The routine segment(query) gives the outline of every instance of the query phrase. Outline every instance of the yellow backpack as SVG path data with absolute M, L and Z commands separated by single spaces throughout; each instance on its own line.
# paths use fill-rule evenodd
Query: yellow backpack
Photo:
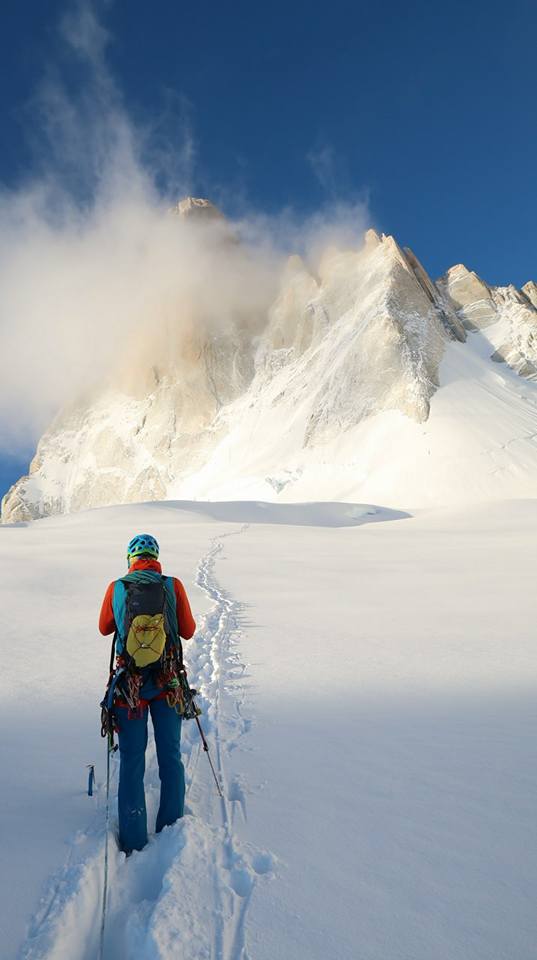
M 142 668 L 159 661 L 164 652 L 167 639 L 163 612 L 153 615 L 142 614 L 135 616 L 131 623 L 126 643 L 126 650 L 138 668 Z

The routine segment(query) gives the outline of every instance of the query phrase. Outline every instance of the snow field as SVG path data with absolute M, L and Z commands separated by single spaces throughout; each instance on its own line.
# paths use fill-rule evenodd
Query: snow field
M 212 600 L 213 610 L 206 615 L 193 640 L 185 645 L 192 683 L 196 683 L 204 710 L 203 725 L 213 747 L 213 759 L 224 800 L 214 799 L 216 788 L 207 769 L 196 724 L 192 720 L 183 725 L 182 748 L 187 780 L 186 815 L 182 822 L 152 838 L 144 853 L 134 852 L 128 862 L 112 843 L 104 957 L 147 958 L 176 956 L 178 952 L 197 957 L 247 957 L 245 946 L 245 922 L 249 901 L 257 880 L 271 874 L 274 862 L 272 854 L 241 843 L 232 831 L 235 820 L 246 816 L 246 800 L 238 778 L 227 781 L 224 755 L 235 748 L 250 722 L 242 716 L 235 689 L 245 669 L 233 648 L 236 644 L 238 605 L 219 588 L 212 571 L 223 541 L 216 540 L 198 566 L 197 584 Z M 77 835 L 68 860 L 32 925 L 21 955 L 24 960 L 41 957 L 51 960 L 90 960 L 98 955 L 103 871 L 105 782 L 98 784 L 98 811 L 91 829 Z M 158 806 L 159 786 L 154 740 L 148 750 L 146 789 L 149 822 L 154 822 Z M 113 761 L 112 786 L 113 810 L 119 759 Z M 112 816 L 112 831 L 117 832 L 117 817 Z
M 187 816 L 127 860 L 112 847 L 106 956 L 239 960 L 273 960 L 274 956 L 374 960 L 533 960 L 536 937 L 535 733 L 534 573 L 537 556 L 537 501 L 517 501 L 426 513 L 389 523 L 390 514 L 351 505 L 294 505 L 291 517 L 275 505 L 159 503 L 107 509 L 0 530 L 0 553 L 6 562 L 1 600 L 11 612 L 2 685 L 4 804 L 0 820 L 6 868 L 2 876 L 2 935 L 7 959 L 88 960 L 95 958 L 102 887 L 104 746 L 98 735 L 98 705 L 107 668 L 108 642 L 95 639 L 94 623 L 107 581 L 121 572 L 123 546 L 137 529 L 153 532 L 161 543 L 165 570 L 184 578 L 200 628 L 184 650 L 192 683 L 200 689 L 206 730 L 226 803 L 220 802 L 193 721 L 183 724 L 183 751 L 187 774 Z M 149 823 L 155 822 L 159 777 L 150 745 L 146 781 Z M 86 763 L 95 760 L 100 787 L 94 800 L 85 797 Z
M 535 500 L 431 512 L 409 520 L 339 529 L 290 529 L 279 539 L 267 525 L 251 527 L 246 536 L 227 541 L 219 572 L 233 593 L 246 597 L 247 628 L 242 644 L 260 687 L 255 704 L 255 754 L 247 753 L 241 762 L 250 786 L 258 782 L 244 834 L 271 849 L 285 867 L 252 905 L 248 919 L 252 957 L 267 960 L 278 952 L 293 957 L 427 958 L 532 958 L 537 931 L 532 902 L 537 890 L 537 838 L 533 812 L 537 727 L 533 573 L 537 556 Z M 266 780 L 259 784 L 259 764 L 263 763 Z

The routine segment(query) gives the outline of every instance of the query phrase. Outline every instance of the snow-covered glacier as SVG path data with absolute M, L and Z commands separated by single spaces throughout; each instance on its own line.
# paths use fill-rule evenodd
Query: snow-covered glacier
M 315 267 L 294 255 L 281 270 L 279 293 L 264 316 L 235 316 L 214 328 L 197 313 L 168 305 L 166 315 L 130 345 L 113 376 L 63 409 L 41 439 L 28 476 L 20 479 L 2 500 L 2 520 L 16 521 L 110 504 L 173 498 L 292 500 L 325 499 L 378 501 L 400 507 L 533 495 L 537 473 L 537 288 L 531 280 L 523 288 L 490 286 L 461 264 L 434 283 L 411 250 L 400 247 L 394 238 L 370 230 L 356 249 L 327 248 Z M 221 216 L 207 201 L 188 199 L 178 206 L 179 214 L 218 234 L 212 243 L 239 244 Z

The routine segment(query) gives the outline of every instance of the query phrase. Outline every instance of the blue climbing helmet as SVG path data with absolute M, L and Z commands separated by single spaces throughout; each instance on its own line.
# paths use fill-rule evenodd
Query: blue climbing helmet
M 159 546 L 157 541 L 152 535 L 146 534 L 138 534 L 133 537 L 129 543 L 127 549 L 127 557 L 130 559 L 146 554 L 158 560 L 159 555 Z

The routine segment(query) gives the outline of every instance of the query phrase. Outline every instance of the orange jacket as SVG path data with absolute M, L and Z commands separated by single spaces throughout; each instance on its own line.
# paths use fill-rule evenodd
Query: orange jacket
M 184 586 L 181 581 L 172 577 L 176 599 L 177 621 L 179 635 L 186 640 L 190 639 L 194 634 L 196 627 Z M 99 629 L 101 634 L 105 636 L 114 632 L 116 628 L 112 603 L 115 580 L 108 587 L 103 601 L 99 619 Z M 148 558 L 139 558 L 130 565 L 129 572 L 137 570 L 153 570 L 162 574 L 161 564 L 156 560 Z

